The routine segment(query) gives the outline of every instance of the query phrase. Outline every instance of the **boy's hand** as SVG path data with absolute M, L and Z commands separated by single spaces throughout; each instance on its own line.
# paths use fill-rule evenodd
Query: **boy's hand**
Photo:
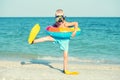
M 71 36 L 74 37 L 75 36 L 77 31 L 74 31 Z

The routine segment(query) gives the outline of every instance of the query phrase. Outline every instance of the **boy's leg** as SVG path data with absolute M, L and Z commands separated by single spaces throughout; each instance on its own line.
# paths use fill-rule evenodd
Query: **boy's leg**
M 64 51 L 64 58 L 63 71 L 64 73 L 70 75 L 78 75 L 80 73 L 76 72 L 72 72 L 68 70 L 68 51 Z
M 68 67 L 68 51 L 64 51 L 63 55 L 64 59 L 63 64 L 63 69 L 64 71 L 68 70 L 67 65 Z
M 55 39 L 50 36 L 46 36 L 46 37 L 39 38 L 34 40 L 33 43 L 36 43 L 48 41 L 55 41 L 53 40 Z

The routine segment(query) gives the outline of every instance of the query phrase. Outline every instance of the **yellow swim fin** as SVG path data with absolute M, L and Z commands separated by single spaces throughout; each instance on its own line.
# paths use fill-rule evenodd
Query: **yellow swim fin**
M 78 72 L 73 72 L 66 70 L 63 72 L 68 75 L 78 75 L 80 73 Z
M 40 25 L 38 24 L 34 24 L 36 25 L 32 27 L 34 28 L 32 28 L 28 38 L 28 43 L 31 44 L 32 44 L 33 41 L 36 37 L 40 30 Z

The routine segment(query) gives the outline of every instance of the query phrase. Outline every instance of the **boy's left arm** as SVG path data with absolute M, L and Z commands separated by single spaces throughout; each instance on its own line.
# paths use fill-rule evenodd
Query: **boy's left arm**
M 71 23 L 67 23 L 66 26 L 74 26 L 75 30 L 73 32 L 71 36 L 74 37 L 76 34 L 78 27 L 78 22 L 69 22 Z

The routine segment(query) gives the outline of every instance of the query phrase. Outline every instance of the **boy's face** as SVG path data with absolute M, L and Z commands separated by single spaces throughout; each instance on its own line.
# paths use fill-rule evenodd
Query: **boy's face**
M 64 13 L 61 11 L 57 12 L 55 14 L 56 19 L 56 23 L 60 25 L 61 24 L 63 23 L 64 19 Z

